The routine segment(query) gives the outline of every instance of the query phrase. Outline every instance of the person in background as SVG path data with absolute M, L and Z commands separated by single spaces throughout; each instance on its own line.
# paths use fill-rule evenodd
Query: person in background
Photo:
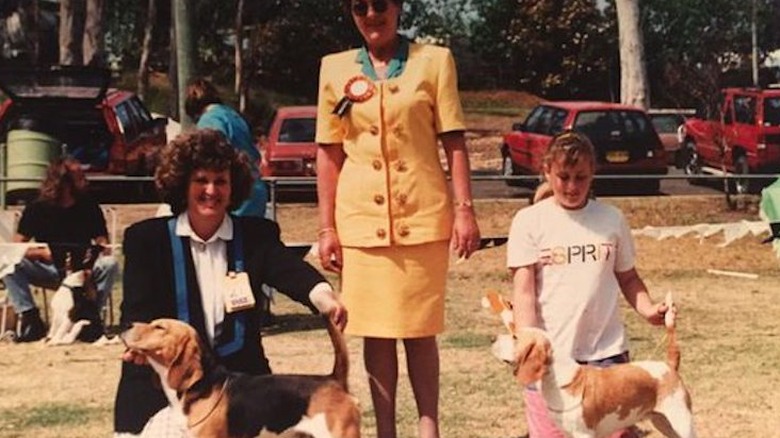
M 133 224 L 125 232 L 123 247 L 125 259 L 120 323 L 148 322 L 158 318 L 176 318 L 192 324 L 203 340 L 216 352 L 217 361 L 229 370 L 257 375 L 272 373 L 261 342 L 260 313 L 253 307 L 231 308 L 223 295 L 228 280 L 241 292 L 242 302 L 259 301 L 260 284 L 269 284 L 307 307 L 328 315 L 341 330 L 346 324 L 347 314 L 337 295 L 319 272 L 281 242 L 278 224 L 263 218 L 229 215 L 250 193 L 253 178 L 245 155 L 232 148 L 218 131 L 204 128 L 180 135 L 163 149 L 155 177 L 157 188 L 163 200 L 171 205 L 173 216 L 153 218 Z M 168 401 L 159 385 L 154 384 L 155 372 L 132 352 L 126 352 L 115 402 L 115 436 L 141 436 L 157 438 L 187 436 L 186 420 L 174 409 L 168 408 Z
M 233 213 L 239 216 L 250 216 L 265 217 L 268 198 L 268 192 L 265 184 L 262 180 L 259 171 L 261 160 L 261 154 L 255 144 L 250 127 L 243 117 L 236 111 L 222 102 L 216 89 L 212 83 L 202 78 L 195 78 L 188 85 L 186 89 L 185 111 L 192 119 L 196 120 L 198 129 L 209 128 L 214 129 L 222 133 L 233 147 L 247 154 L 250 160 L 253 182 L 251 193 L 247 200 L 236 209 Z
M 568 131 L 555 137 L 543 159 L 543 170 L 547 186 L 541 191 L 552 193 L 516 213 L 511 225 L 507 247 L 507 264 L 513 279 L 514 321 L 516 329 L 535 327 L 546 331 L 556 351 L 566 351 L 580 363 L 603 367 L 629 361 L 628 346 L 619 307 L 619 293 L 650 324 L 662 326 L 667 307 L 664 303 L 654 304 L 635 267 L 635 248 L 630 229 L 622 213 L 616 208 L 589 197 L 595 169 L 595 154 L 593 146 L 584 134 Z M 528 387 L 524 393 L 529 434 L 530 438 L 565 438 L 549 416 L 543 396 L 534 388 Z M 634 437 L 633 431 L 620 431 L 613 436 Z
M 37 199 L 23 210 L 13 241 L 47 243 L 51 245 L 28 248 L 24 258 L 15 268 L 14 272 L 3 278 L 11 302 L 16 312 L 21 315 L 21 329 L 16 342 L 30 342 L 39 340 L 46 336 L 47 332 L 31 293 L 30 285 L 57 288 L 62 278 L 68 253 L 80 252 L 93 244 L 104 246 L 104 251 L 97 259 L 92 269 L 92 277 L 99 295 L 99 309 L 103 308 L 112 290 L 119 264 L 111 254 L 105 218 L 99 205 L 87 192 L 87 182 L 79 162 L 70 158 L 54 160 L 48 168 Z
M 343 0 L 343 7 L 364 39 L 364 47 L 326 56 L 321 61 L 316 138 L 318 193 L 320 217 L 319 256 L 324 269 L 341 273 L 342 295 L 351 318 L 345 332 L 364 338 L 364 362 L 369 381 L 379 438 L 396 438 L 396 398 L 398 375 L 397 340 L 402 340 L 406 353 L 406 364 L 417 407 L 419 436 L 426 438 L 439 437 L 439 357 L 436 336 L 444 330 L 444 299 L 450 249 L 459 257 L 468 257 L 479 247 L 479 232 L 471 200 L 469 159 L 464 138 L 465 126 L 458 93 L 455 64 L 449 49 L 411 43 L 397 33 L 403 0 Z M 439 141 L 443 146 L 452 180 L 451 192 L 439 158 Z

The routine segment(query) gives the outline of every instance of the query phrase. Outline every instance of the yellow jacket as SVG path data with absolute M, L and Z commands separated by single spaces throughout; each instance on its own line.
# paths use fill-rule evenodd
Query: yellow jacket
M 453 57 L 448 49 L 430 45 L 410 44 L 405 69 L 399 77 L 376 82 L 374 94 L 365 102 L 355 102 L 342 118 L 332 112 L 345 94 L 345 86 L 350 79 L 362 75 L 357 49 L 329 55 L 321 60 L 316 141 L 321 144 L 343 144 L 346 157 L 337 185 L 335 219 L 342 246 L 373 247 L 416 244 L 450 239 L 453 221 L 452 202 L 445 173 L 441 166 L 437 135 L 446 132 L 464 130 L 465 126 L 457 88 L 457 76 Z

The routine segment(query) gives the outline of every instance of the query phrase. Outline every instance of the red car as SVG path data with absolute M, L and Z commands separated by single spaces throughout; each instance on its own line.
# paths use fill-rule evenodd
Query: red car
M 675 164 L 675 158 L 683 140 L 684 134 L 684 125 L 687 119 L 695 115 L 695 109 L 649 109 L 648 114 L 659 136 L 664 147 L 668 164 L 672 165 Z
M 261 173 L 265 177 L 271 177 L 312 176 L 316 175 L 316 156 L 317 146 L 315 141 L 317 106 L 291 106 L 289 107 L 280 107 L 277 111 L 264 140 L 261 141 L 259 146 L 262 153 Z
M 554 135 L 566 130 L 574 130 L 586 134 L 592 142 L 596 150 L 597 175 L 665 175 L 668 171 L 663 146 L 645 111 L 631 106 L 601 102 L 571 101 L 548 101 L 535 107 L 524 122 L 513 125 L 513 131 L 505 135 L 501 151 L 503 160 L 502 169 L 503 176 L 524 175 L 542 175 L 542 159 Z M 630 186 L 645 192 L 657 192 L 660 185 L 660 178 L 636 178 Z M 595 182 L 595 189 L 626 188 L 624 179 L 602 179 Z M 517 185 L 520 181 L 507 179 L 508 185 Z
M 15 175 L 13 163 L 43 157 L 47 154 L 36 155 L 26 148 L 38 146 L 37 141 L 43 141 L 55 146 L 47 158 L 52 159 L 61 154 L 72 156 L 81 162 L 88 176 L 104 175 L 146 176 L 154 174 L 159 149 L 166 143 L 166 118 L 153 118 L 141 100 L 133 93 L 109 88 L 110 72 L 101 68 L 56 66 L 47 68 L 0 68 L 0 87 L 7 97 L 0 105 L 0 141 L 7 144 L 7 171 L 11 177 L 41 177 L 42 173 L 34 175 Z M 34 166 L 28 165 L 21 173 L 35 173 L 45 168 L 46 162 Z M 24 191 L 37 189 L 37 183 L 31 182 Z
M 719 108 L 712 113 L 710 118 L 693 118 L 686 120 L 683 145 L 678 153 L 678 166 L 682 168 L 686 174 L 694 175 L 703 173 L 719 175 L 724 172 L 737 175 L 755 173 L 775 174 L 780 172 L 780 89 L 736 88 L 727 88 L 721 91 Z M 730 189 L 737 193 L 746 193 L 757 189 L 769 182 L 762 179 L 736 178 L 729 180 Z

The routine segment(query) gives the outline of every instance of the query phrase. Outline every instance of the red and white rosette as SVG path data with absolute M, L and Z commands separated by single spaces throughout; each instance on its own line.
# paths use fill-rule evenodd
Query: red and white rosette
M 365 102 L 373 96 L 375 92 L 375 85 L 370 79 L 362 75 L 358 75 L 349 79 L 345 85 L 344 90 L 345 96 L 352 102 Z

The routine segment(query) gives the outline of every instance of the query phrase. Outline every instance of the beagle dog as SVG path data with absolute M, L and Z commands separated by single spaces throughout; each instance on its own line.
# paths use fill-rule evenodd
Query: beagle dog
M 640 361 L 600 368 L 579 364 L 568 355 L 556 353 L 546 333 L 541 329 L 529 327 L 518 328 L 515 340 L 508 336 L 501 337 L 493 347 L 495 355 L 504 358 L 510 357 L 515 364 L 514 376 L 523 385 L 539 382 L 539 390 L 544 398 L 551 417 L 562 431 L 572 438 L 601 438 L 631 426 L 644 419 L 649 419 L 664 436 L 674 438 L 696 438 L 690 396 L 678 373 L 680 354 L 676 339 L 674 322 L 676 311 L 668 294 L 665 323 L 669 340 L 666 362 L 654 361 Z
M 187 419 L 187 426 L 190 436 L 216 438 L 241 437 L 256 437 L 265 429 L 278 434 L 289 429 L 306 433 L 316 438 L 360 438 L 360 413 L 356 398 L 349 394 L 347 389 L 348 361 L 346 346 L 342 334 L 328 319 L 327 328 L 336 355 L 331 375 L 270 375 L 258 376 L 232 372 L 217 364 L 214 356 L 204 344 L 193 327 L 181 321 L 172 319 L 157 319 L 148 324 L 137 322 L 119 335 L 129 350 L 145 357 L 159 376 L 164 391 L 172 407 L 181 411 Z
M 72 262 L 69 252 L 65 262 L 65 277 L 56 290 L 50 303 L 51 323 L 46 339 L 47 345 L 56 345 L 71 344 L 77 340 L 84 342 L 94 342 L 104 335 L 104 327 L 100 314 L 98 294 L 92 279 L 92 268 L 100 253 L 102 246 L 96 245 L 84 249 L 83 258 L 77 262 Z

